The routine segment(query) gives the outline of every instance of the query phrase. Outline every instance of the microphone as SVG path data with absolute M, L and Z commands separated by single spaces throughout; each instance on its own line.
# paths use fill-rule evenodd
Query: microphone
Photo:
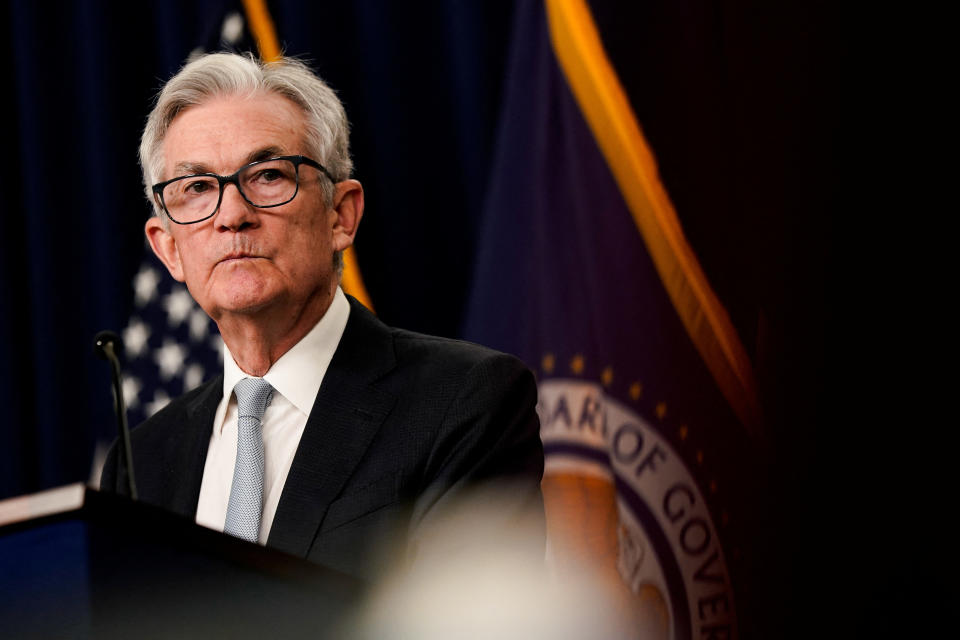
M 111 366 L 115 412 L 117 416 L 118 426 L 123 447 L 123 458 L 126 466 L 129 492 L 130 496 L 135 502 L 138 498 L 135 482 L 129 429 L 122 389 L 120 364 L 116 352 L 122 348 L 121 338 L 114 332 L 106 330 L 96 334 L 93 347 L 96 355 L 102 359 L 109 361 Z

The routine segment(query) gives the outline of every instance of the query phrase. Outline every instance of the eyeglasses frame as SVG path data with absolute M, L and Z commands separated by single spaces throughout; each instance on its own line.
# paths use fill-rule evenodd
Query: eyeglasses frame
M 324 166 L 312 159 L 302 155 L 288 155 L 268 158 L 248 163 L 229 176 L 224 176 L 213 173 L 202 173 L 179 176 L 160 183 L 154 184 L 151 189 L 167 217 L 173 222 L 179 225 L 186 225 L 195 224 L 211 219 L 219 210 L 226 184 L 233 184 L 245 201 L 253 207 L 265 209 L 284 205 L 295 199 L 299 192 L 299 168 L 302 163 L 323 172 L 335 185 L 336 181 Z M 259 164 L 277 160 L 285 160 L 290 161 L 294 164 L 296 179 L 296 187 L 292 196 L 286 201 L 270 205 L 258 205 L 251 202 L 242 189 L 239 182 L 239 174 L 252 167 Z M 180 222 L 173 218 L 166 206 L 163 196 L 163 189 L 171 183 L 188 178 L 203 177 L 215 178 L 219 185 L 219 192 L 217 204 L 211 213 L 206 217 L 188 222 Z

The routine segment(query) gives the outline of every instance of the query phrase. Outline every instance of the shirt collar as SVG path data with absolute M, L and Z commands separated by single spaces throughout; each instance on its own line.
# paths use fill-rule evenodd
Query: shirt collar
M 305 415 L 309 416 L 324 376 L 345 329 L 350 311 L 350 305 L 339 286 L 329 307 L 315 326 L 295 345 L 278 359 L 263 377 L 277 391 Z M 224 397 L 229 398 L 235 385 L 242 379 L 249 376 L 238 367 L 224 342 Z

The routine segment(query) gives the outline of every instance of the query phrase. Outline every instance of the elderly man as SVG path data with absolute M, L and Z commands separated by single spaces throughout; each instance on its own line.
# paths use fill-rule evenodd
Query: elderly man
M 384 540 L 407 561 L 423 554 L 440 524 L 463 512 L 461 497 L 487 495 L 488 486 L 509 487 L 493 524 L 485 513 L 485 526 L 505 530 L 522 520 L 542 528 L 542 453 L 535 410 L 536 392 L 532 374 L 514 358 L 474 345 L 388 328 L 339 288 L 341 252 L 352 244 L 363 212 L 363 188 L 351 175 L 346 116 L 336 95 L 302 63 L 292 60 L 268 64 L 233 54 L 211 54 L 190 62 L 164 86 L 144 130 L 139 155 L 153 213 L 144 228 L 153 251 L 217 324 L 225 345 L 223 374 L 175 400 L 131 433 L 139 498 L 195 519 L 198 523 L 361 576 L 375 575 Z M 120 492 L 125 486 L 124 470 L 114 447 L 104 467 L 102 488 Z

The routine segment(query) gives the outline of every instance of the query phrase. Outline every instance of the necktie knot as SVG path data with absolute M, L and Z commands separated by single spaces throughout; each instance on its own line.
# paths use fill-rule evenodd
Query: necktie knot
M 234 388 L 238 404 L 238 417 L 250 417 L 261 420 L 266 409 L 272 400 L 273 388 L 267 381 L 261 378 L 244 378 L 237 383 Z

